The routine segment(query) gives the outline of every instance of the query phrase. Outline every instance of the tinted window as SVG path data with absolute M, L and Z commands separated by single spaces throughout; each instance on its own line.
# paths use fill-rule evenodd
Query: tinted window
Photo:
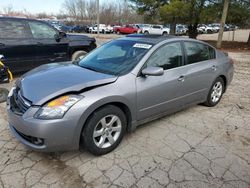
M 193 42 L 183 42 L 185 43 L 185 47 L 187 55 L 187 64 L 191 64 L 194 63 L 211 59 L 214 59 L 215 57 L 215 53 L 214 49 L 210 47 L 207 45 L 201 43 Z
M 147 63 L 147 67 L 152 66 L 162 67 L 164 70 L 173 68 L 178 67 L 182 65 L 182 55 L 181 44 L 178 42 L 174 43 L 172 43 L 164 45 L 164 46 L 159 49 L 148 59 Z
M 142 43 L 134 41 L 119 40 L 115 40 L 115 41 L 110 42 L 98 48 L 92 52 L 90 53 L 79 62 L 79 66 L 83 67 L 84 68 L 94 70 L 94 71 L 108 74 L 117 75 L 122 75 L 127 73 L 132 70 L 152 46 L 152 44 Z
M 46 24 L 38 22 L 29 22 L 29 27 L 30 25 L 31 32 L 34 38 L 41 38 L 39 39 L 48 38 L 54 38 L 54 37 L 56 33 L 56 31 L 52 28 Z
M 0 38 L 6 38 L 4 39 L 13 38 L 18 38 L 16 39 L 25 38 L 29 37 L 27 35 L 25 24 L 21 21 L 7 20 L 0 20 Z
M 161 26 L 154 26 L 151 28 L 157 29 L 161 29 Z

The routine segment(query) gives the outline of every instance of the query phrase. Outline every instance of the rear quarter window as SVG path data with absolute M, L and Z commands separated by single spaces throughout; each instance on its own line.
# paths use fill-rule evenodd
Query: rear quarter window
M 187 64 L 191 64 L 199 62 L 208 60 L 216 58 L 215 57 L 215 50 L 211 47 L 205 44 L 200 43 L 196 42 L 184 42 L 185 49 L 187 57 Z
M 0 20 L 0 38 L 5 39 L 15 39 L 28 38 L 28 36 L 25 24 L 21 21 L 9 20 Z

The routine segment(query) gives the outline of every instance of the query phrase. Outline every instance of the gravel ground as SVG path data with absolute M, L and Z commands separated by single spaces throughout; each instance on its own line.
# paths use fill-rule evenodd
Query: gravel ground
M 96 157 L 83 150 L 79 151 L 55 153 L 39 153 L 27 149 L 14 138 L 9 132 L 4 103 L 0 104 L 0 187 L 68 187 L 72 188 L 77 187 L 145 187 L 195 187 L 199 188 L 212 187 L 233 187 L 250 188 L 250 182 L 250 62 L 250 52 L 247 53 L 228 53 L 235 61 L 235 75 L 232 83 L 218 105 L 214 108 L 210 108 L 199 105 L 141 126 L 134 132 L 126 135 L 120 146 L 114 151 L 104 156 Z M 9 88 L 10 84 L 0 85 Z

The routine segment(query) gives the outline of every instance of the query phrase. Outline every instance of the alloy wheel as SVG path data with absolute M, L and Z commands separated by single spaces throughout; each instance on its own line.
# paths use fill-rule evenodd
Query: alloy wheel
M 96 146 L 100 148 L 107 148 L 111 146 L 116 142 L 120 135 L 122 130 L 122 125 L 121 121 L 118 116 L 114 115 L 109 115 L 104 117 L 96 124 L 93 134 L 93 139 Z

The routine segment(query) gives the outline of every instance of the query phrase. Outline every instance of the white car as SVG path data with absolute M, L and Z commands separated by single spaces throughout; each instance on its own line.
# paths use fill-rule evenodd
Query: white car
M 142 33 L 147 34 L 164 35 L 168 35 L 170 33 L 170 29 L 169 28 L 165 28 L 161 25 L 150 25 L 147 27 L 142 28 Z
M 111 33 L 113 29 L 114 28 L 108 27 L 104 24 L 99 24 L 99 32 L 102 33 Z M 89 32 L 92 33 L 97 33 L 97 24 L 93 25 L 93 26 L 89 28 Z
M 210 34 L 215 32 L 214 28 L 206 25 L 204 24 L 200 25 L 198 28 L 198 30 L 203 31 L 203 33 L 205 33 Z

